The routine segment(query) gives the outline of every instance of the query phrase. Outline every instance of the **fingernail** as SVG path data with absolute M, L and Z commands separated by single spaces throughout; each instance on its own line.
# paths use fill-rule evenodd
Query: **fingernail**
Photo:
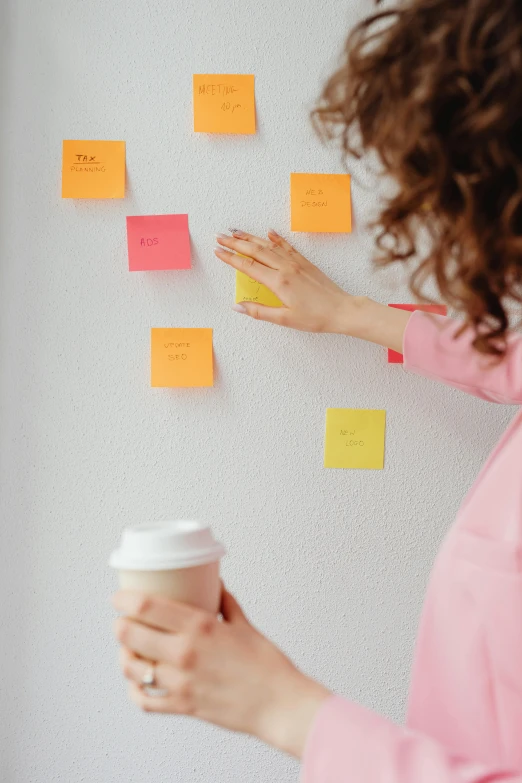
M 234 235 L 241 236 L 245 236 L 245 233 L 242 231 L 238 229 L 233 228 L 229 228 L 231 229 L 227 229 Z
M 216 234 L 216 238 L 219 239 L 229 239 L 231 238 L 226 235 L 221 233 L 217 233 L 219 234 Z
M 217 251 L 224 253 L 228 253 L 229 251 L 225 249 L 225 248 L 221 246 L 218 246 L 214 248 L 215 253 Z
M 232 307 L 233 310 L 237 312 L 242 314 L 246 314 L 247 312 L 246 308 L 241 304 L 234 304 Z
M 274 229 L 270 228 L 268 229 L 268 233 L 270 233 L 274 234 L 274 235 L 279 237 L 280 236 Z

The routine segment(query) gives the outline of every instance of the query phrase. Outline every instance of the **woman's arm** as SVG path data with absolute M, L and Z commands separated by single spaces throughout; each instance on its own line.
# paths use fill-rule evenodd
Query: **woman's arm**
M 145 711 L 188 715 L 211 722 L 231 730 L 247 733 L 289 754 L 301 758 L 309 731 L 319 707 L 331 694 L 325 687 L 301 673 L 282 652 L 250 624 L 237 602 L 228 592 L 223 591 L 221 610 L 223 621 L 189 605 L 176 603 L 160 595 L 146 595 L 129 591 L 119 591 L 113 598 L 114 607 L 125 615 L 116 621 L 115 632 L 121 644 L 120 661 L 123 672 L 129 681 L 129 697 Z M 160 696 L 149 695 L 142 686 L 144 673 L 150 669 L 151 661 L 155 661 L 155 680 L 158 688 L 166 692 Z
M 522 783 L 522 773 L 518 772 L 489 768 L 482 764 L 453 756 L 450 752 L 430 738 L 394 724 L 385 718 L 362 707 L 338 697 L 331 697 L 322 704 L 317 713 L 308 738 L 303 757 L 301 783 L 346 783 L 351 780 L 360 783 L 451 783 Z
M 470 328 L 456 336 L 462 324 L 451 319 L 387 307 L 364 297 L 353 296 L 345 292 L 274 232 L 269 231 L 269 239 L 263 239 L 234 230 L 232 236 L 219 235 L 216 255 L 227 264 L 247 274 L 272 290 L 283 303 L 283 307 L 275 308 L 249 302 L 236 305 L 236 309 L 254 318 L 305 331 L 339 333 L 369 341 L 403 353 L 406 368 L 490 401 L 508 404 L 522 404 L 522 336 L 514 334 L 509 335 L 506 355 L 500 363 L 478 353 L 472 346 L 474 335 Z
M 378 714 L 331 694 L 325 687 L 305 676 L 267 639 L 252 626 L 233 597 L 224 590 L 221 610 L 223 621 L 187 605 L 176 603 L 159 595 L 146 595 L 122 590 L 113 597 L 114 607 L 126 616 L 118 619 L 114 630 L 121 645 L 120 659 L 124 675 L 129 680 L 129 697 L 145 711 L 189 715 L 235 731 L 248 733 L 302 761 L 302 783 L 475 783 L 522 783 L 522 775 L 493 769 L 455 757 L 445 748 L 428 737 L 396 725 Z M 154 660 L 156 685 L 165 693 L 149 696 L 141 684 Z
M 217 240 L 221 247 L 216 248 L 215 253 L 221 260 L 265 285 L 276 294 L 285 306 L 278 308 L 270 307 L 251 302 L 245 302 L 233 308 L 258 320 L 262 320 L 302 331 L 332 333 L 338 333 L 366 340 L 402 352 L 404 331 L 412 313 L 382 305 L 365 297 L 353 296 L 344 291 L 275 232 L 269 230 L 269 239 L 263 239 L 234 229 L 233 236 L 218 235 Z
M 453 387 L 491 402 L 506 404 L 522 404 L 522 335 L 512 333 L 508 335 L 506 355 L 501 361 L 479 353 L 471 346 L 475 335 L 471 329 L 467 329 L 462 333 L 458 334 L 462 324 L 455 320 L 439 316 L 430 316 L 417 311 L 412 317 L 405 331 L 403 348 L 405 368 L 427 377 L 433 378 Z

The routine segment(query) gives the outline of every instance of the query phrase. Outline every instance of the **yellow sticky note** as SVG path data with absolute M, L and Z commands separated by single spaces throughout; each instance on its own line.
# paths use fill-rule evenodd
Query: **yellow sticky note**
M 125 141 L 103 141 L 63 140 L 62 172 L 62 198 L 125 198 Z
M 213 367 L 212 328 L 151 328 L 151 387 L 208 387 L 213 386 Z
M 384 454 L 386 410 L 328 408 L 326 414 L 326 428 L 325 439 L 324 468 L 350 468 L 383 469 L 384 463 Z
M 291 230 L 298 232 L 351 232 L 351 204 L 350 175 L 344 174 L 336 174 L 292 173 L 290 182 L 291 198 Z
M 254 75 L 220 74 L 193 74 L 193 83 L 194 131 L 206 133 L 243 134 L 255 134 L 256 128 L 254 85 Z
M 272 291 L 262 284 L 256 281 L 240 271 L 236 270 L 236 281 L 235 302 L 240 303 L 245 301 L 250 302 L 257 302 L 264 305 L 274 307 L 279 307 L 283 306 L 281 301 Z

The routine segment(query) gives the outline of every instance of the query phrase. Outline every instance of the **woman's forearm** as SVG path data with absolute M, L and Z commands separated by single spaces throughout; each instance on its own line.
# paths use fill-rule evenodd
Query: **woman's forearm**
M 346 306 L 339 311 L 339 327 L 336 331 L 390 348 L 403 354 L 403 343 L 406 327 L 411 316 L 411 312 L 389 307 L 374 301 L 366 297 L 360 297 L 347 295 Z
M 404 332 L 411 313 L 382 305 L 366 297 L 354 296 L 344 291 L 275 232 L 269 229 L 268 240 L 233 229 L 233 236 L 217 235 L 218 248 L 214 252 L 224 262 L 269 288 L 282 301 L 283 307 L 268 306 L 255 302 L 241 302 L 234 305 L 234 309 L 253 318 L 304 331 L 338 333 L 349 335 L 388 347 L 402 353 Z

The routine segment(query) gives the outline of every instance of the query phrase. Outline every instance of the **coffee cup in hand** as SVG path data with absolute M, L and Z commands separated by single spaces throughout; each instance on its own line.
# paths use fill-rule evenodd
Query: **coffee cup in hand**
M 221 559 L 225 553 L 224 547 L 215 540 L 209 527 L 199 522 L 181 520 L 142 525 L 126 528 L 123 532 L 119 548 L 112 553 L 109 564 L 119 572 L 120 588 L 151 594 L 161 594 L 179 602 L 183 602 L 215 614 L 219 611 L 221 588 L 219 572 Z

